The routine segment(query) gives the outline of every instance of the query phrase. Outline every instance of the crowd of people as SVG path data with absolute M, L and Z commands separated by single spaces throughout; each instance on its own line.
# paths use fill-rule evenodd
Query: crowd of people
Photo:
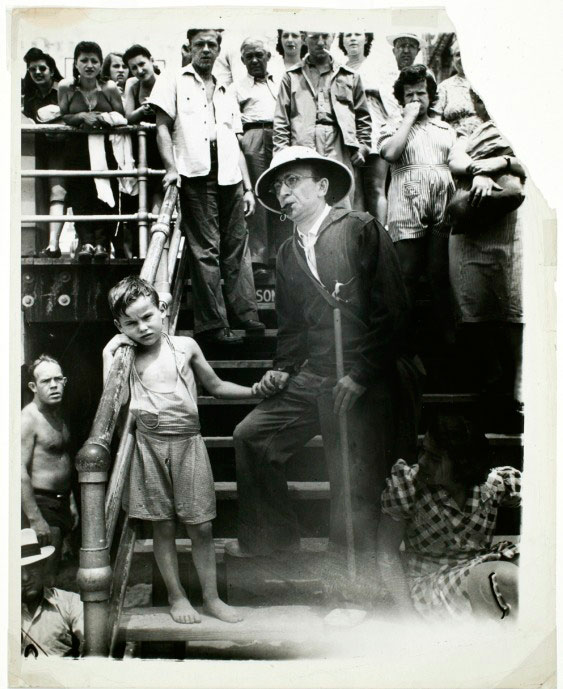
M 118 334 L 103 350 L 106 374 L 118 346 L 133 345 L 137 353 L 130 380 L 131 409 L 136 419 L 136 449 L 129 477 L 128 514 L 153 523 L 156 559 L 167 587 L 172 618 L 181 623 L 201 622 L 180 584 L 174 541 L 176 519 L 187 525 L 207 613 L 233 623 L 241 617 L 217 596 L 211 521 L 216 514 L 213 478 L 199 428 L 195 377 L 213 395 L 225 398 L 259 398 L 261 402 L 234 430 L 239 505 L 237 542 L 228 546 L 231 557 L 266 557 L 299 549 L 299 529 L 289 499 L 284 464 L 307 441 L 321 432 L 331 486 L 331 542 L 337 554 L 344 550 L 352 532 L 362 577 L 381 577 L 400 609 L 441 616 L 473 610 L 506 617 L 516 606 L 516 547 L 491 543 L 499 504 L 519 502 L 519 472 L 510 467 L 492 468 L 483 434 L 471 420 L 454 414 L 439 416 L 429 428 L 417 463 L 417 409 L 423 369 L 417 356 L 412 315 L 423 278 L 429 286 L 436 335 L 446 347 L 456 340 L 455 322 L 466 325 L 475 355 L 489 362 L 481 384 L 492 385 L 510 359 L 515 405 L 521 408 L 520 378 L 522 331 L 520 206 L 526 172 L 464 76 L 457 41 L 451 46 L 455 75 L 439 84 L 430 69 L 415 60 L 425 41 L 413 31 L 387 37 L 397 70 L 381 74 L 367 61 L 374 34 L 278 31 L 277 69 L 270 69 L 271 49 L 267 39 L 251 35 L 240 44 L 240 59 L 247 73 L 227 84 L 215 75 L 224 33 L 216 29 L 189 29 L 182 50 L 182 70 L 160 74 L 147 47 L 136 45 L 104 58 L 98 43 L 81 41 L 74 50 L 72 79 L 63 79 L 51 57 L 34 48 L 27 52 L 22 111 L 37 123 L 56 120 L 91 131 L 87 136 L 67 136 L 64 146 L 45 135 L 40 149 L 50 166 L 78 170 L 131 169 L 138 154 L 128 136 L 119 135 L 120 124 L 156 123 L 146 142 L 149 168 L 164 170 L 162 180 L 150 178 L 149 205 L 156 212 L 169 185 L 178 185 L 193 295 L 195 339 L 165 335 L 158 296 L 152 286 L 133 276 L 113 287 L 108 297 Z M 69 488 L 70 465 L 64 448 L 68 432 L 59 414 L 65 379 L 57 361 L 43 356 L 31 366 L 33 402 L 24 409 L 22 488 L 23 510 L 40 548 L 59 542 L 78 516 Z M 234 327 L 256 334 L 264 330 L 257 311 L 255 282 L 269 274 L 276 263 L 277 351 L 273 368 L 250 388 L 219 380 L 202 353 L 210 343 L 241 344 Z M 74 215 L 107 215 L 130 206 L 137 190 L 133 179 L 73 177 L 49 180 L 51 209 L 72 207 Z M 132 236 L 116 238 L 116 224 L 77 221 L 78 261 L 105 262 L 113 252 L 137 252 Z M 337 417 L 346 415 L 352 443 L 351 510 L 347 510 Z M 45 256 L 58 257 L 61 223 L 52 223 Z M 333 310 L 343 313 L 341 341 L 334 337 Z M 348 61 L 339 65 L 329 50 L 336 40 Z M 335 380 L 334 360 L 342 350 L 344 374 Z M 57 455 L 58 474 L 48 469 Z M 406 559 L 398 554 L 404 541 Z

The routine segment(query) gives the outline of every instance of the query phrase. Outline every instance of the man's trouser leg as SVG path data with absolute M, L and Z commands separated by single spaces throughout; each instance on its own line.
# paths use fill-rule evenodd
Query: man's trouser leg
M 249 553 L 266 554 L 277 549 L 288 548 L 299 543 L 299 531 L 296 517 L 290 502 L 284 463 L 320 431 L 316 398 L 325 379 L 303 370 L 289 379 L 287 387 L 277 395 L 265 400 L 238 425 L 233 433 L 236 456 L 238 500 L 238 537 L 242 548 Z
M 395 429 L 393 415 L 393 402 L 390 384 L 386 381 L 379 381 L 370 387 L 356 402 L 348 414 L 349 458 L 352 513 L 355 549 L 357 553 L 364 552 L 369 553 L 375 550 L 380 512 L 380 497 L 393 459 L 391 455 Z M 346 530 L 342 462 L 338 417 L 333 412 L 334 401 L 329 390 L 325 395 L 319 397 L 318 401 L 321 429 L 331 488 L 331 517 L 330 540 L 337 549 L 344 551 L 346 547 Z
M 269 158 L 266 150 L 265 141 L 267 134 L 271 135 L 272 130 L 257 128 L 246 130 L 241 141 L 241 147 L 245 156 L 249 174 L 253 189 L 258 178 L 269 166 L 271 159 L 271 150 Z M 269 258 L 268 235 L 268 217 L 269 213 L 257 200 L 254 214 L 246 219 L 249 233 L 249 247 L 252 263 L 267 264 Z
M 244 214 L 244 204 L 242 182 L 235 185 L 217 186 L 219 217 L 220 247 L 220 271 L 224 281 L 224 292 L 229 312 L 237 321 L 258 320 L 255 290 L 248 239 L 248 230 Z
M 219 212 L 217 198 L 217 169 L 212 156 L 212 168 L 210 174 L 203 177 L 181 178 L 180 201 L 184 231 L 186 235 L 189 265 L 192 288 L 194 311 L 194 333 L 228 326 L 227 314 L 221 287 L 221 274 L 219 258 L 220 244 L 219 221 Z

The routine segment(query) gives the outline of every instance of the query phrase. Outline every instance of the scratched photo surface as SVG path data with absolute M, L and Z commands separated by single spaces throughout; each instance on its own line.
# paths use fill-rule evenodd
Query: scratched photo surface
M 337 9 L 197 6 L 159 8 L 20 8 L 11 10 L 12 235 L 22 257 L 11 266 L 21 285 L 15 311 L 21 339 L 10 360 L 20 368 L 20 395 L 13 388 L 11 445 L 9 671 L 12 686 L 251 687 L 555 687 L 555 314 L 553 293 L 556 265 L 554 191 L 529 153 L 531 131 L 516 128 L 503 94 L 506 59 L 496 73 L 494 45 L 478 38 L 478 21 L 456 24 L 445 9 Z M 155 289 L 132 292 L 110 309 L 107 292 L 123 279 L 139 275 Z M 531 66 L 519 88 L 535 78 Z

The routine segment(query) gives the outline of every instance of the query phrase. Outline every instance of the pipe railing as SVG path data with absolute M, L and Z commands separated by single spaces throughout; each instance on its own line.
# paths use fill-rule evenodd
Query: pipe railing
M 165 174 L 165 170 L 156 170 L 147 167 L 146 146 L 146 136 L 148 131 L 155 131 L 155 124 L 129 125 L 123 125 L 115 127 L 91 128 L 77 128 L 62 124 L 30 124 L 21 126 L 21 132 L 36 134 L 40 133 L 53 134 L 63 133 L 75 135 L 84 134 L 105 134 L 114 132 L 125 133 L 136 133 L 138 137 L 138 165 L 136 169 L 128 170 L 61 170 L 57 169 L 47 170 L 21 170 L 21 178 L 77 177 L 92 178 L 107 178 L 136 177 L 138 181 L 138 200 L 139 208 L 136 214 L 86 215 L 49 215 L 39 214 L 21 216 L 21 224 L 27 224 L 41 222 L 118 222 L 129 221 L 138 223 L 139 239 L 139 252 L 141 257 L 145 256 L 147 249 L 148 224 L 158 217 L 148 212 L 147 183 L 149 176 L 161 176 Z
M 82 546 L 80 552 L 80 565 L 77 577 L 84 608 L 85 655 L 107 655 L 109 651 L 109 636 L 108 619 L 110 590 L 112 578 L 109 550 L 109 541 L 113 536 L 117 519 L 117 508 L 124 482 L 115 478 L 111 484 L 111 493 L 106 498 L 106 487 L 110 465 L 110 445 L 127 387 L 134 356 L 134 347 L 124 346 L 117 350 L 100 399 L 89 437 L 77 455 L 76 462 L 81 488 L 82 508 Z M 168 256 L 163 252 L 170 235 L 170 222 L 178 197 L 178 187 L 168 187 L 157 221 L 151 228 L 151 239 L 141 271 L 140 276 L 152 284 L 154 284 L 163 254 L 166 273 L 168 266 Z M 125 439 L 120 445 L 122 457 L 118 463 L 119 471 L 125 471 L 131 452 L 131 444 Z M 125 430 L 129 434 L 131 424 L 128 418 Z

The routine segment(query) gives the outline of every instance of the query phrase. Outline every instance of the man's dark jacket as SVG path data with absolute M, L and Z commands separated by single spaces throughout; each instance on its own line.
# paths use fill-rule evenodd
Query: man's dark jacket
M 397 361 L 402 355 L 411 355 L 408 300 L 394 246 L 385 229 L 367 213 L 333 208 L 322 223 L 315 246 L 318 273 L 321 281 L 331 294 L 337 286 L 338 295 L 368 328 L 364 328 L 343 314 L 343 341 L 345 372 L 357 383 L 368 386 L 382 377 L 391 378 L 395 374 Z M 333 310 L 317 290 L 298 262 L 294 252 L 294 237 L 283 243 L 278 253 L 276 284 L 276 307 L 278 322 L 278 340 L 275 367 L 294 370 L 308 360 L 308 368 L 320 375 L 336 376 Z M 298 249 L 306 262 L 303 248 Z

